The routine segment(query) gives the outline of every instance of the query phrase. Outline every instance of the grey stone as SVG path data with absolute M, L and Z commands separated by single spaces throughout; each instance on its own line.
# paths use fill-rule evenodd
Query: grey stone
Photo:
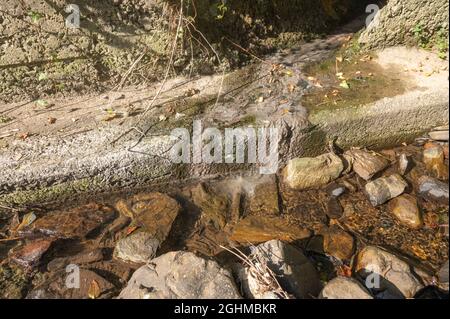
M 447 130 L 445 131 L 438 131 L 430 132 L 429 135 L 430 138 L 437 141 L 449 141 L 449 131 Z
M 258 245 L 252 254 L 257 255 L 258 259 L 264 261 L 277 277 L 279 283 L 285 292 L 299 298 L 310 298 L 317 297 L 322 287 L 317 270 L 308 258 L 299 250 L 293 246 L 277 240 L 274 240 Z M 255 293 L 257 286 L 250 289 L 249 294 L 254 297 L 258 297 L 258 293 Z
M 399 174 L 395 174 L 388 177 L 383 177 L 375 180 L 366 184 L 365 189 L 370 201 L 373 206 L 377 206 L 383 204 L 389 200 L 398 196 L 402 194 L 408 185 Z
M 413 298 L 416 293 L 424 287 L 419 278 L 414 274 L 410 265 L 395 255 L 379 248 L 374 246 L 366 246 L 358 255 L 355 271 L 364 278 L 371 276 L 372 278 L 368 280 L 372 283 L 376 283 L 378 280 L 371 280 L 375 278 L 374 274 L 380 278 L 380 287 L 374 289 L 377 291 L 381 291 L 388 295 L 398 298 Z
M 154 238 L 151 234 L 144 232 L 138 232 L 120 240 L 117 242 L 114 252 L 114 257 L 122 260 L 137 263 L 145 263 L 149 261 L 154 258 L 159 247 L 160 243 L 158 239 Z
M 448 204 L 449 198 L 449 185 L 434 178 L 426 176 L 422 176 L 418 181 L 419 187 L 419 195 L 423 197 L 428 200 L 436 201 L 442 204 Z
M 342 277 L 337 277 L 332 280 L 326 284 L 320 295 L 320 299 L 374 299 L 371 295 L 363 285 L 356 280 L 352 278 Z
M 139 268 L 132 276 L 127 285 L 121 292 L 118 298 L 121 299 L 237 299 L 241 298 L 234 281 L 230 272 L 217 264 L 217 262 L 199 257 L 190 252 L 177 251 L 165 254 L 154 259 L 149 263 Z
M 447 260 L 443 266 L 442 266 L 437 275 L 438 279 L 438 284 L 441 289 L 448 291 L 449 289 L 449 261 Z

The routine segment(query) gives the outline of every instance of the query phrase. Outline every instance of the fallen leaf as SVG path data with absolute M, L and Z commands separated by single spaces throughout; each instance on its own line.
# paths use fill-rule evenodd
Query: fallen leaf
M 338 56 L 337 58 L 336 56 L 336 61 L 340 62 L 341 64 L 343 61 L 343 57 L 342 56 Z
M 346 277 L 351 277 L 352 275 L 352 271 L 351 267 L 344 265 L 342 265 L 338 267 L 337 271 L 338 275 Z
M 102 121 L 103 121 L 107 122 L 112 120 L 118 117 L 118 115 L 116 114 L 111 114 L 102 119 Z
M 54 124 L 56 122 L 56 118 L 50 117 L 48 119 L 49 124 Z
M 349 89 L 350 87 L 347 81 L 345 80 L 341 82 L 340 85 L 342 87 L 346 89 Z
M 23 218 L 21 223 L 17 226 L 16 231 L 18 231 L 32 224 L 36 219 L 37 218 L 35 214 L 31 212 L 27 214 L 23 217 Z
M 140 227 L 137 226 L 131 226 L 127 228 L 126 232 L 126 236 L 128 236 L 134 232 Z
M 88 297 L 91 299 L 96 299 L 100 296 L 101 292 L 100 287 L 97 281 L 96 280 L 92 280 L 92 281 L 90 284 L 88 291 Z
M 23 133 L 19 134 L 19 135 L 18 137 L 23 140 L 27 139 L 30 135 L 30 133 L 28 132 Z

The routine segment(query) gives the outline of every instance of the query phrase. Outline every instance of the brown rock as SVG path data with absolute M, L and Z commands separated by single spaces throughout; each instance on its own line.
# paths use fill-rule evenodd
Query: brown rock
M 202 219 L 206 224 L 210 223 L 218 229 L 223 229 L 227 222 L 227 214 L 230 210 L 230 202 L 226 194 L 220 194 L 216 192 L 211 188 L 203 184 L 199 184 L 191 190 L 191 197 L 195 205 L 201 209 L 202 213 Z
M 333 226 L 328 229 L 321 232 L 323 239 L 323 244 L 324 252 L 332 256 L 342 260 L 347 260 L 351 258 L 355 250 L 355 242 L 353 237 L 349 234 L 341 229 L 337 226 Z
M 83 238 L 89 235 L 90 233 L 106 223 L 112 221 L 115 216 L 114 211 L 109 207 L 97 204 L 89 204 L 64 212 L 52 212 L 37 220 L 32 224 L 31 231 L 36 232 L 44 233 L 44 234 L 61 238 Z
M 55 271 L 63 268 L 70 264 L 75 264 L 79 265 L 92 263 L 96 262 L 101 261 L 104 257 L 102 249 L 96 249 L 86 252 L 82 252 L 76 255 L 68 257 L 64 257 L 56 258 L 49 262 L 47 266 L 47 271 Z
M 136 195 L 127 200 L 121 200 L 116 203 L 117 210 L 124 215 L 132 217 L 136 224 L 152 236 L 157 239 L 162 243 L 168 235 L 171 229 L 173 223 L 181 208 L 177 201 L 170 197 L 164 194 L 155 192 L 156 193 L 145 193 Z
M 429 147 L 423 151 L 423 160 L 427 170 L 435 177 L 442 180 L 447 180 L 449 171 L 448 172 L 448 167 L 445 163 L 445 157 L 443 148 L 439 145 L 435 145 L 434 147 Z
M 278 189 L 275 178 L 274 176 L 263 176 L 255 185 L 253 190 L 248 195 L 248 211 L 250 214 L 279 215 L 279 206 Z
M 308 238 L 312 233 L 308 230 L 297 226 L 291 225 L 285 220 L 279 217 L 262 217 L 250 216 L 241 220 L 234 228 L 230 239 L 240 243 L 259 243 L 269 241 L 275 239 L 287 242 Z
M 383 204 L 389 200 L 398 196 L 402 194 L 408 185 L 404 179 L 398 174 L 395 174 L 388 177 L 379 178 L 373 181 L 366 184 L 365 189 L 370 201 L 373 206 L 377 206 Z
M 329 218 L 334 219 L 338 219 L 342 217 L 343 213 L 343 209 L 338 199 L 334 197 L 331 197 L 328 202 L 327 205 L 327 214 Z
M 374 175 L 383 170 L 389 165 L 389 161 L 385 159 L 379 155 L 375 153 L 371 153 L 361 150 L 353 149 L 344 153 L 346 156 L 352 158 L 353 165 L 353 169 L 359 176 L 365 180 L 370 180 Z
M 39 239 L 25 245 L 18 250 L 12 253 L 11 259 L 18 264 L 27 268 L 33 268 L 39 265 L 44 254 L 48 251 L 52 244 L 54 240 L 50 239 Z
M 420 228 L 423 224 L 421 215 L 416 198 L 407 194 L 402 195 L 402 196 L 395 198 L 389 202 L 389 209 L 392 214 L 402 223 L 411 228 L 416 229 Z

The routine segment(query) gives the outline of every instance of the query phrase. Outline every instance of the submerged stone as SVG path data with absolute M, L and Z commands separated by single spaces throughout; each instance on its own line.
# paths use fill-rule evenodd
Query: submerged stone
M 359 176 L 365 180 L 369 180 L 376 174 L 383 170 L 389 165 L 389 161 L 385 159 L 378 154 L 356 149 L 353 149 L 344 153 L 346 156 L 351 158 L 353 165 L 353 169 Z
M 395 174 L 388 177 L 383 177 L 375 180 L 366 184 L 365 189 L 370 201 L 373 206 L 377 206 L 381 205 L 385 203 L 389 200 L 398 196 L 402 194 L 405 190 L 408 185 L 404 179 L 398 174 Z
M 405 194 L 393 199 L 389 204 L 389 209 L 392 214 L 402 223 L 411 228 L 416 229 L 420 228 L 423 224 L 419 207 L 416 198 L 407 194 Z

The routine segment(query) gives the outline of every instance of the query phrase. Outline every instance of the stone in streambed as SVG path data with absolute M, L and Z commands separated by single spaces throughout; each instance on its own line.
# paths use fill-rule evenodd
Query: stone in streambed
M 84 238 L 103 225 L 113 220 L 115 216 L 114 211 L 109 207 L 97 204 L 89 204 L 64 212 L 51 212 L 40 218 L 33 223 L 30 230 L 33 232 L 37 232 L 60 238 Z
M 429 133 L 429 137 L 434 140 L 437 141 L 449 141 L 449 130 L 441 130 L 437 131 L 434 131 Z
M 70 264 L 75 264 L 79 265 L 92 263 L 100 261 L 104 258 L 103 250 L 99 248 L 86 252 L 83 252 L 73 256 L 56 258 L 51 261 L 47 264 L 47 271 L 55 271 L 64 268 Z
M 438 282 L 439 287 L 444 290 L 447 291 L 449 291 L 449 261 L 447 260 L 445 264 L 441 267 L 437 274 Z
M 428 200 L 437 202 L 444 205 L 448 205 L 449 197 L 449 187 L 448 183 L 445 183 L 433 178 L 427 176 L 423 176 L 418 180 L 419 188 L 419 195 L 424 198 Z
M 411 266 L 403 260 L 393 254 L 374 246 L 366 246 L 358 255 L 355 271 L 365 279 L 369 276 L 375 278 L 374 274 L 380 275 L 380 287 L 375 290 L 378 291 L 384 291 L 384 296 L 399 298 L 411 298 L 424 287 L 419 279 L 414 273 Z M 370 283 L 375 283 L 378 281 L 369 279 Z
M 275 239 L 290 242 L 303 239 L 310 237 L 311 233 L 310 231 L 301 227 L 293 225 L 281 217 L 248 216 L 238 222 L 236 226 L 233 229 L 230 239 L 239 243 L 247 244 L 248 243 L 260 243 Z
M 132 276 L 127 285 L 121 292 L 118 298 L 121 299 L 240 299 L 241 297 L 231 274 L 229 271 L 221 267 L 217 262 L 199 257 L 190 252 L 177 251 L 165 254 L 154 259 L 149 263 L 139 268 Z
M 435 145 L 428 148 L 423 151 L 423 160 L 426 168 L 432 175 L 432 176 L 442 180 L 448 179 L 448 175 L 449 173 L 447 165 L 445 163 L 445 157 L 443 148 L 439 145 Z
M 383 177 L 375 180 L 366 184 L 365 189 L 370 201 L 373 206 L 377 206 L 381 205 L 385 203 L 391 199 L 396 197 L 402 194 L 405 190 L 408 185 L 404 179 L 398 174 L 395 174 L 388 177 Z
M 349 234 L 337 226 L 332 226 L 326 230 L 322 230 L 319 234 L 323 236 L 323 248 L 325 253 L 339 259 L 343 260 L 347 260 L 351 258 L 355 250 L 355 241 L 353 237 Z
M 39 239 L 26 244 L 22 247 L 12 253 L 10 257 L 13 261 L 22 266 L 31 269 L 37 267 L 41 262 L 43 255 L 49 250 L 51 246 L 54 241 L 53 239 Z
M 319 299 L 373 299 L 372 295 L 371 295 L 363 285 L 356 280 L 352 278 L 342 277 L 337 277 L 332 280 L 326 284 L 320 295 Z
M 328 153 L 314 158 L 297 158 L 290 160 L 282 172 L 284 182 L 290 189 L 300 190 L 319 187 L 325 185 L 338 178 L 344 170 L 344 165 L 340 157 L 332 153 Z
M 369 180 L 376 174 L 383 170 L 389 165 L 389 161 L 385 159 L 376 153 L 372 153 L 357 149 L 353 149 L 344 153 L 347 158 L 351 158 L 351 162 L 353 163 L 353 169 L 359 176 L 365 180 Z
M 118 241 L 115 248 L 114 253 L 114 257 L 125 261 L 129 261 L 135 263 L 144 263 L 148 262 L 155 257 L 155 256 L 160 244 L 159 240 L 155 238 L 150 234 L 145 232 L 140 232 L 129 235 L 129 236 Z
M 257 246 L 250 257 L 256 260 L 263 262 L 273 272 L 282 288 L 287 293 L 293 295 L 298 298 L 307 299 L 315 297 L 319 294 L 322 287 L 318 273 L 314 266 L 304 254 L 300 250 L 293 246 L 277 240 L 273 240 Z M 251 278 L 248 271 L 240 274 L 245 276 L 240 278 L 243 283 L 244 290 L 251 298 L 261 298 L 266 294 L 265 288 L 253 281 L 253 285 L 249 285 Z
M 327 205 L 327 214 L 330 219 L 338 219 L 342 217 L 343 213 L 343 209 L 339 201 L 336 197 L 332 197 L 328 200 Z
M 411 228 L 416 229 L 420 228 L 423 224 L 421 214 L 416 198 L 408 194 L 404 194 L 396 198 L 389 202 L 389 211 L 403 224 Z
M 116 207 L 120 213 L 133 219 L 136 225 L 140 226 L 144 230 L 162 243 L 168 235 L 172 227 L 173 222 L 180 212 L 181 208 L 177 201 L 170 197 L 164 194 L 155 192 L 156 193 L 144 193 L 135 195 L 126 200 L 121 200 L 117 202 Z

